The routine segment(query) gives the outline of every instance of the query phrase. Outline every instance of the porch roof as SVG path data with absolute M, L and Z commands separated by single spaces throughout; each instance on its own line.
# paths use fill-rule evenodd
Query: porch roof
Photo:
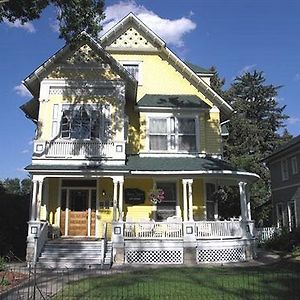
M 118 173 L 126 173 L 134 175 L 170 175 L 199 176 L 215 176 L 219 177 L 222 176 L 248 179 L 246 181 L 254 181 L 259 178 L 257 174 L 246 172 L 245 170 L 236 168 L 226 161 L 220 159 L 209 157 L 142 157 L 138 155 L 129 155 L 125 165 L 106 166 L 102 165 L 79 166 L 69 165 L 30 165 L 25 168 L 32 173 L 39 172 L 51 172 L 56 171 L 59 173 L 71 172 L 94 173 L 107 173 L 111 172 Z

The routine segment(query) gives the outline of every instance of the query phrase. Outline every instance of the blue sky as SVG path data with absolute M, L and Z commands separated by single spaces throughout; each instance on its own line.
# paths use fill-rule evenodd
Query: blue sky
M 157 33 L 165 39 L 169 47 L 182 58 L 205 67 L 216 66 L 228 86 L 236 76 L 246 71 L 259 70 L 264 71 L 268 83 L 282 86 L 279 92 L 278 100 L 281 105 L 286 105 L 286 114 L 290 116 L 287 126 L 290 132 L 295 136 L 300 134 L 300 106 L 298 102 L 300 90 L 300 2 L 295 0 L 190 0 L 173 0 L 115 1 L 106 1 L 106 12 L 107 18 L 104 24 L 105 29 L 112 25 L 121 17 L 132 11 Z M 0 72 L 1 76 L 0 85 L 0 98 L 2 106 L 0 113 L 1 142 L 0 151 L 0 178 L 13 177 L 27 177 L 23 169 L 26 165 L 30 164 L 34 131 L 34 124 L 25 117 L 19 109 L 20 105 L 31 98 L 20 84 L 23 79 L 64 44 L 63 40 L 58 39 L 57 26 L 55 19 L 55 11 L 51 8 L 47 8 L 40 19 L 22 26 L 18 23 L 13 24 L 5 23 L 0 24 Z

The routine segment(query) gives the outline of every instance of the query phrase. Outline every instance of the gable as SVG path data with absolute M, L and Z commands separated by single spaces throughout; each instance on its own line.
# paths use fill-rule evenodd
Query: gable
M 108 61 L 103 59 L 99 54 L 86 43 L 80 47 L 71 55 L 57 60 L 54 69 L 47 75 L 46 79 L 55 79 L 62 78 L 76 80 L 82 80 L 86 81 L 91 80 L 120 80 L 121 78 L 117 71 L 112 69 Z
M 169 64 L 175 67 L 176 71 L 188 80 L 189 84 L 193 86 L 199 92 L 210 101 L 213 105 L 218 107 L 225 115 L 229 115 L 233 112 L 233 108 L 219 95 L 212 89 L 205 78 L 199 77 L 195 71 L 194 71 L 177 56 L 166 46 L 165 42 L 132 13 L 130 13 L 101 37 L 101 43 L 105 49 L 112 51 L 117 49 L 116 53 L 122 53 L 122 49 L 126 53 L 130 52 L 134 53 L 139 48 L 124 47 L 125 44 L 120 48 L 114 48 L 110 45 L 115 41 L 120 37 L 125 33 L 128 28 L 138 28 L 138 32 L 142 32 L 147 39 L 147 41 L 151 41 L 152 45 L 157 48 L 160 56 L 167 60 Z M 125 32 L 123 28 L 127 28 Z
M 114 50 L 126 50 L 130 49 L 131 51 L 133 50 L 146 51 L 155 51 L 158 49 L 157 48 L 143 32 L 137 28 L 133 27 L 135 26 L 130 26 L 113 39 L 106 45 L 107 49 Z
M 114 76 L 118 76 L 126 82 L 134 92 L 136 89 L 136 81 L 110 54 L 106 52 L 100 44 L 87 33 L 83 32 L 78 42 L 74 45 L 67 44 L 48 59 L 24 79 L 23 83 L 32 94 L 37 97 L 39 96 L 39 92 L 41 79 L 46 78 L 49 74 L 54 73 L 50 76 L 58 77 L 63 75 L 55 72 L 62 72 L 66 69 L 73 69 L 73 76 L 76 72 L 76 67 L 81 66 L 79 67 L 93 72 L 97 67 L 102 68 L 104 73 L 111 68 L 113 71 Z

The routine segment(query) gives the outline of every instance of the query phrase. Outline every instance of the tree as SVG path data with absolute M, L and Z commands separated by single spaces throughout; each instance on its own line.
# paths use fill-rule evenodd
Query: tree
M 0 22 L 6 19 L 11 22 L 18 20 L 23 24 L 29 21 L 40 18 L 42 12 L 47 6 L 52 5 L 56 7 L 57 13 L 57 19 L 59 22 L 60 38 L 64 38 L 68 42 L 72 41 L 83 31 L 85 31 L 96 39 L 101 28 L 100 22 L 104 17 L 103 11 L 104 5 L 104 0 L 17 0 L 19 1 L 9 0 L 9 1 L 0 3 Z
M 252 186 L 251 193 L 253 216 L 256 221 L 265 222 L 270 218 L 271 207 L 270 198 L 271 194 L 270 189 L 270 175 L 268 170 L 262 160 L 266 156 L 274 151 L 279 146 L 285 142 L 291 137 L 285 129 L 283 136 L 279 134 L 279 131 L 285 128 L 284 121 L 288 118 L 284 113 L 285 106 L 280 107 L 276 99 L 279 87 L 266 84 L 266 80 L 263 73 L 255 71 L 252 73 L 248 72 L 237 78 L 226 93 L 225 97 L 233 108 L 235 112 L 231 118 L 228 128 L 229 132 L 229 136 L 224 145 L 224 157 L 236 166 L 245 170 L 256 173 L 260 176 L 260 180 Z M 228 199 L 238 198 L 238 190 L 232 190 L 231 195 Z M 235 203 L 239 203 L 238 199 L 234 199 Z M 224 210 L 229 206 L 224 204 Z
M 210 82 L 212 89 L 222 97 L 224 96 L 224 92 L 223 88 L 225 83 L 225 78 L 220 78 L 220 76 L 215 66 L 213 66 L 209 68 L 209 72 L 210 71 L 214 74 L 211 78 Z
M 26 178 L 20 181 L 20 179 L 18 178 L 7 178 L 2 182 L 0 182 L 0 192 L 12 195 L 29 195 L 31 192 L 31 180 L 30 178 Z

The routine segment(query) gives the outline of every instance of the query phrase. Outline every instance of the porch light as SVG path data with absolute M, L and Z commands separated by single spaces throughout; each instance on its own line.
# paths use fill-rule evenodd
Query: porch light
M 103 188 L 102 192 L 102 196 L 106 196 L 106 192 Z

